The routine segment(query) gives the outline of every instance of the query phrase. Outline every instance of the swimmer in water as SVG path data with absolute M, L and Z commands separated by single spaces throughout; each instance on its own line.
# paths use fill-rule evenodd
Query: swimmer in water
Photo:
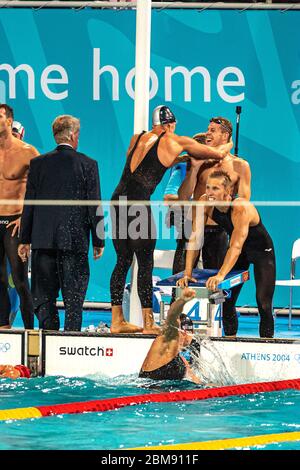
M 193 373 L 187 360 L 179 354 L 191 343 L 191 337 L 186 328 L 181 329 L 180 317 L 185 303 L 191 300 L 195 297 L 195 291 L 189 288 L 182 289 L 181 295 L 170 307 L 166 321 L 162 329 L 161 335 L 156 338 L 152 344 L 150 349 L 143 363 L 139 376 L 141 378 L 147 378 L 155 380 L 180 380 L 187 378 L 198 384 L 202 383 L 200 379 Z

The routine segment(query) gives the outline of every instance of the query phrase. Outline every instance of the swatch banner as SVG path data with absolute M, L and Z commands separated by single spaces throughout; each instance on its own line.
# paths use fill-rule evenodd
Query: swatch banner
M 263 204 L 258 207 L 264 223 L 274 240 L 277 259 L 277 279 L 286 279 L 289 275 L 292 242 L 300 236 L 299 186 L 300 146 L 299 134 L 300 116 L 300 12 L 216 10 L 208 11 L 163 9 L 152 11 L 150 110 L 162 103 L 168 104 L 178 119 L 176 133 L 189 136 L 206 129 L 211 116 L 223 116 L 229 118 L 235 127 L 237 105 L 242 107 L 239 144 L 239 154 L 249 162 L 252 172 L 252 200 Z M 7 102 L 15 109 L 15 118 L 25 126 L 25 139 L 44 154 L 55 146 L 50 126 L 56 115 L 71 114 L 81 119 L 80 150 L 99 162 L 102 196 L 103 200 L 109 200 L 122 172 L 126 152 L 133 130 L 135 38 L 135 11 L 128 10 L 18 9 L 0 9 L 0 102 Z M 88 292 L 88 300 L 109 301 L 109 279 L 116 259 L 111 240 L 107 239 L 104 257 L 95 263 L 91 258 L 91 279 Z M 238 305 L 256 305 L 253 280 L 246 285 L 238 301 Z M 276 288 L 274 306 L 285 306 L 288 302 L 288 292 L 283 288 Z M 168 171 L 153 196 L 154 201 L 161 200 L 169 177 Z M 172 237 L 159 237 L 156 248 L 175 248 L 175 243 Z M 295 291 L 295 301 L 300 298 Z

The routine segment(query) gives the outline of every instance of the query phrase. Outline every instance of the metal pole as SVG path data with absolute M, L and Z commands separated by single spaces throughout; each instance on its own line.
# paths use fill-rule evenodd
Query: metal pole
M 151 33 L 151 0 L 137 0 L 136 27 L 136 45 L 135 68 L 135 90 L 134 113 L 134 133 L 139 133 L 144 130 L 148 130 L 149 112 L 149 89 L 150 67 Z M 130 322 L 140 326 L 143 324 L 141 306 L 138 294 L 137 285 L 137 260 L 134 256 L 131 273 L 130 311 Z
M 234 154 L 237 155 L 238 155 L 238 149 L 239 133 L 240 117 L 241 111 L 242 113 L 242 108 L 241 106 L 237 106 L 236 109 L 236 130 L 235 145 L 235 149 Z
M 136 25 L 136 44 L 135 67 L 135 89 L 134 112 L 134 133 L 139 133 L 144 130 L 148 130 L 149 110 L 149 89 L 150 67 L 151 32 L 151 0 L 137 0 Z
M 152 7 L 161 10 L 166 8 L 169 9 L 194 9 L 199 11 L 214 10 L 233 9 L 241 11 L 254 10 L 282 10 L 280 11 L 296 10 L 300 10 L 300 4 L 291 2 L 285 3 L 276 3 L 276 1 L 268 0 L 265 2 L 245 2 L 241 3 L 235 2 L 217 1 L 213 1 L 209 3 L 205 2 L 179 2 L 171 0 L 167 2 L 152 1 Z M 45 8 L 49 9 L 58 8 L 69 8 L 80 9 L 87 8 L 100 9 L 108 8 L 110 9 L 115 8 L 136 9 L 136 1 L 126 2 L 128 1 L 110 1 L 96 0 L 88 1 L 56 0 L 46 0 L 42 1 L 34 0 L 0 0 L 0 8 L 29 8 L 40 9 Z

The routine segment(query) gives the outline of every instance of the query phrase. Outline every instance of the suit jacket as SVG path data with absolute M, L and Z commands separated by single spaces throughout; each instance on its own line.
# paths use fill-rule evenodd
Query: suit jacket
M 104 247 L 104 238 L 103 215 L 101 207 L 94 206 L 34 205 L 24 205 L 21 223 L 20 243 L 31 244 L 33 249 L 56 249 L 87 252 L 89 247 L 89 239 L 91 234 L 93 247 Z M 67 145 L 60 145 L 51 152 L 31 160 L 26 189 L 25 201 L 34 200 L 96 200 L 101 201 L 99 174 L 97 162 Z

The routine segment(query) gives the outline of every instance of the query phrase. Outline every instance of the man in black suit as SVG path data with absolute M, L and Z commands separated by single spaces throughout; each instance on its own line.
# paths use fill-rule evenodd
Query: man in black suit
M 80 331 L 82 322 L 82 309 L 89 278 L 88 248 L 91 233 L 95 259 L 101 258 L 104 247 L 104 231 L 102 209 L 93 205 L 76 205 L 75 201 L 93 200 L 100 201 L 100 187 L 98 166 L 96 161 L 77 151 L 80 127 L 79 119 L 68 115 L 56 117 L 52 126 L 53 134 L 57 145 L 56 149 L 35 159 L 30 166 L 26 190 L 25 201 L 21 222 L 20 243 L 18 253 L 23 261 L 27 260 L 32 247 L 32 271 L 31 286 L 35 310 L 41 329 L 59 330 L 59 317 L 55 301 L 61 288 L 65 308 L 65 331 Z M 49 205 L 25 205 L 28 200 L 49 200 Z M 61 204 L 62 201 L 72 201 L 70 205 Z

